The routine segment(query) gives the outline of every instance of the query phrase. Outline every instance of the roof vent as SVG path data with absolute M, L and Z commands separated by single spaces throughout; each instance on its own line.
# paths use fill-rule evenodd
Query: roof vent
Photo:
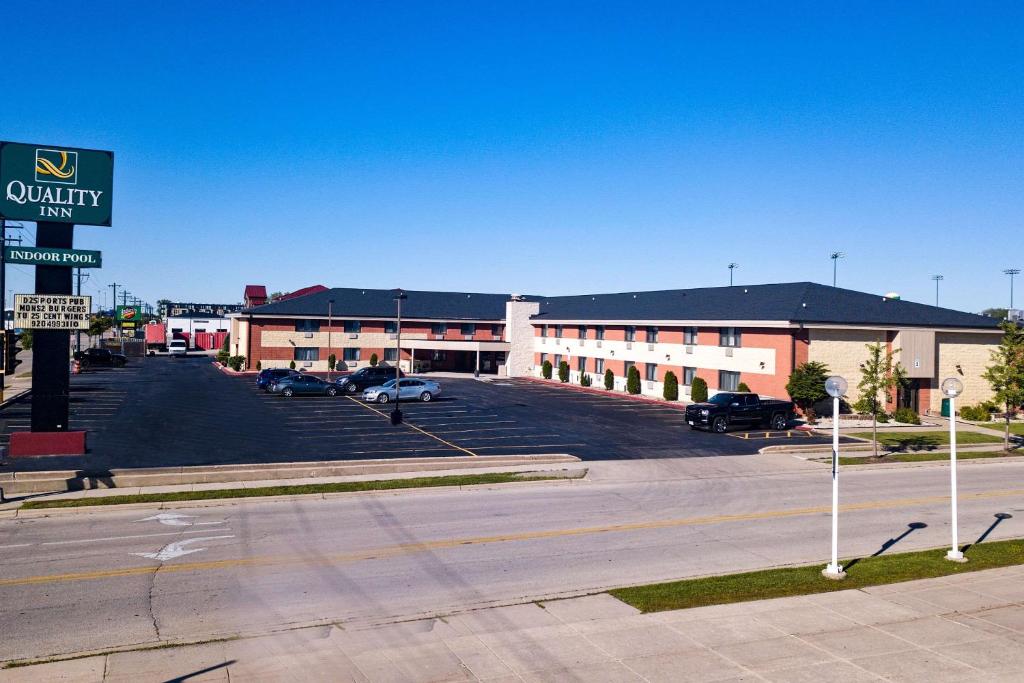
M 512 301 L 524 301 L 525 299 L 523 295 L 516 293 L 514 293 L 510 295 L 511 302 Z

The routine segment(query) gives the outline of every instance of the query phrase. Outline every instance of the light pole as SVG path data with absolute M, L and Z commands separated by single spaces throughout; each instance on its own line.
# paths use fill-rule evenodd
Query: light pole
M 826 392 L 833 398 L 833 443 L 832 472 L 832 525 L 831 548 L 831 563 L 821 572 L 826 578 L 835 579 L 844 579 L 846 575 L 838 561 L 838 499 L 839 449 L 839 434 L 840 400 L 845 393 L 848 387 L 847 381 L 842 376 L 830 376 L 825 383 Z
M 334 299 L 330 299 L 328 302 L 328 338 L 327 379 L 330 383 L 332 368 L 331 358 L 332 346 L 332 312 Z
M 959 549 L 958 538 L 957 463 L 956 442 L 956 423 L 955 400 L 963 391 L 963 385 L 961 381 L 953 376 L 944 380 L 941 385 L 941 392 L 949 401 L 950 441 L 950 467 L 951 489 L 951 519 L 952 539 L 951 550 L 946 554 L 946 559 L 956 562 L 966 562 L 967 560 Z
M 732 262 L 728 264 L 730 283 L 730 287 L 733 286 L 733 275 L 734 271 L 739 265 L 738 263 Z
M 936 295 L 935 304 L 937 308 L 939 305 L 939 284 L 944 278 L 944 276 L 940 274 L 936 274 L 931 277 L 932 280 L 935 281 L 936 291 L 935 297 Z
M 1010 268 L 1002 271 L 1005 274 L 1010 276 L 1010 308 L 1013 309 L 1014 307 L 1014 278 L 1016 275 L 1021 273 L 1021 270 L 1017 268 Z
M 844 257 L 845 253 L 838 251 L 834 251 L 829 255 L 833 262 L 833 287 L 837 287 L 837 264 L 839 259 Z
M 390 415 L 392 425 L 397 425 L 402 423 L 402 414 L 399 408 L 400 390 L 400 362 L 401 358 L 400 354 L 401 324 L 401 302 L 409 297 L 400 288 L 395 290 L 394 297 L 393 297 L 396 302 L 396 342 L 395 387 L 396 392 L 395 399 L 395 406 Z

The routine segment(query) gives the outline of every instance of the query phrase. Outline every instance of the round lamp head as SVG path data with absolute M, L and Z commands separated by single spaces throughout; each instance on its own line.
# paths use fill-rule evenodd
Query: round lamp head
M 833 398 L 840 398 L 845 395 L 848 387 L 847 381 L 842 376 L 830 376 L 825 383 L 826 392 Z
M 944 380 L 941 385 L 941 391 L 943 395 L 950 398 L 954 398 L 960 395 L 963 390 L 963 385 L 961 381 L 953 376 Z

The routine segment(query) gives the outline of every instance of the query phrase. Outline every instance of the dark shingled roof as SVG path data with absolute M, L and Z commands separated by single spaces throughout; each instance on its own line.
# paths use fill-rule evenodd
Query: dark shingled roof
M 846 325 L 880 325 L 896 327 L 924 326 L 929 327 L 996 328 L 999 321 L 993 318 L 912 302 L 886 298 L 877 295 L 808 282 L 791 283 L 552 297 L 542 298 L 539 320 L 772 320 L 802 323 L 830 323 Z
M 335 288 L 247 309 L 255 315 L 326 316 L 328 312 L 328 301 L 334 299 L 332 310 L 336 316 L 381 318 L 394 317 L 396 310 L 394 295 L 395 290 L 381 289 Z M 405 291 L 407 298 L 402 303 L 402 317 L 447 320 L 502 320 L 505 315 L 505 303 L 511 299 L 509 294 L 415 291 Z

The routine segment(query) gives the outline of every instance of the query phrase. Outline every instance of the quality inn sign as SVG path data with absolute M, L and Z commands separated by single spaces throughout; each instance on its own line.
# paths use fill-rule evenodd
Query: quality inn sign
M 0 142 L 0 218 L 15 220 L 42 221 L 90 225 L 111 226 L 113 152 L 65 147 Z

